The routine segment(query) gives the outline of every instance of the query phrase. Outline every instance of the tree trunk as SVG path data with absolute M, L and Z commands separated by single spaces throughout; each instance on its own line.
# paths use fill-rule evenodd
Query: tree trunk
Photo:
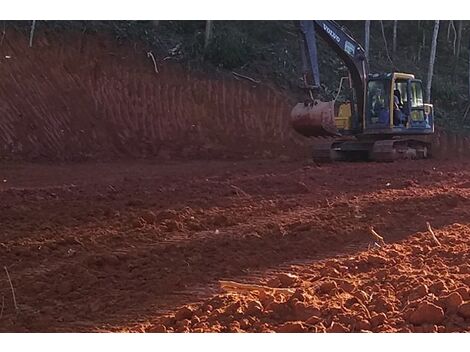
M 366 20 L 365 23 L 365 55 L 368 60 L 369 58 L 370 38 L 370 20 Z
M 427 80 L 426 93 L 426 100 L 429 104 L 431 100 L 431 90 L 433 74 L 434 65 L 435 61 L 437 44 L 437 40 L 439 29 L 439 20 L 435 20 L 434 27 L 431 47 L 429 64 Z
M 34 19 L 32 22 L 30 33 L 29 43 L 29 47 L 32 47 L 33 45 L 34 32 L 35 32 L 36 21 Z
M 212 30 L 213 24 L 211 20 L 207 20 L 206 23 L 205 32 L 205 36 L 204 49 L 207 49 L 208 46 L 212 37 Z
M 386 53 L 388 59 L 392 65 L 393 67 L 393 62 L 389 54 L 388 48 L 388 44 L 386 39 L 384 27 L 382 19 L 380 22 L 381 26 L 381 30 L 383 39 L 384 41 L 384 45 Z
M 450 37 L 451 29 L 451 25 L 453 21 L 451 20 L 449 20 L 447 28 L 447 42 L 450 43 Z
M 455 28 L 454 21 L 452 21 L 451 24 L 452 24 L 453 34 L 453 54 L 455 57 L 456 53 L 456 44 L 457 36 L 457 32 Z
M 470 42 L 469 40 L 468 56 L 469 54 L 468 61 L 469 65 L 468 69 L 469 67 L 468 76 L 468 96 L 470 101 Z
M 463 21 L 461 20 L 458 21 L 457 37 L 457 41 L 456 54 L 457 58 L 460 56 L 461 48 L 462 29 L 463 25 Z
M 424 50 L 425 50 L 426 44 L 426 32 L 425 28 L 423 28 L 422 33 L 422 40 L 420 44 L 419 45 L 418 56 L 418 60 L 416 61 L 420 62 L 421 60 L 421 55 Z
M 393 26 L 393 30 L 392 47 L 392 56 L 394 59 L 396 54 L 397 38 L 397 20 L 395 20 Z
M 457 23 L 457 32 L 455 37 L 454 38 L 454 50 L 453 65 L 452 76 L 452 80 L 454 83 L 456 82 L 458 77 L 457 72 L 458 70 L 459 60 L 461 49 L 462 26 L 462 20 L 459 20 Z

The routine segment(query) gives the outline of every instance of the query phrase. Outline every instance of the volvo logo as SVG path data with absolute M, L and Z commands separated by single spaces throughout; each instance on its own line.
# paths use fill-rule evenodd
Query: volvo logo
M 331 29 L 325 24 L 323 24 L 323 28 L 329 35 L 332 38 L 337 42 L 339 43 L 340 41 L 340 37 Z

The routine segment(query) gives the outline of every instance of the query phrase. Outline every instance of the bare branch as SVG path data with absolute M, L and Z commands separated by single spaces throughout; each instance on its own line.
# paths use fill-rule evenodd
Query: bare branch
M 260 81 L 247 76 L 237 73 L 233 71 L 232 70 L 232 74 L 237 77 L 243 78 L 252 82 L 256 84 L 258 84 L 262 82 Z
M 159 71 L 157 65 L 156 60 L 152 52 L 147 52 L 147 57 L 151 58 L 153 62 L 154 66 L 154 69 L 157 74 L 159 73 Z
M 427 228 L 432 237 L 433 241 L 439 246 L 441 246 L 441 244 L 439 240 L 437 238 L 429 222 L 426 222 Z
M 370 233 L 376 241 L 377 241 L 382 245 L 384 246 L 385 245 L 384 238 L 377 233 L 371 225 L 369 229 L 370 231 Z
M 8 270 L 6 266 L 4 266 L 4 269 L 6 273 L 10 286 L 12 294 L 14 304 L 16 312 L 18 312 L 18 308 L 17 304 L 16 299 L 14 288 L 9 274 Z

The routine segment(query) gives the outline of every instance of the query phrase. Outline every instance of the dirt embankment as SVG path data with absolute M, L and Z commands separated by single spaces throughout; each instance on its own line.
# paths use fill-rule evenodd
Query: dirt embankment
M 157 57 L 156 68 L 145 50 L 131 43 L 119 45 L 111 38 L 85 33 L 59 33 L 40 30 L 36 33 L 33 48 L 28 47 L 28 36 L 8 28 L 0 47 L 0 75 L 2 79 L 0 107 L 0 158 L 32 160 L 39 159 L 72 160 L 123 157 L 160 157 L 164 159 L 179 157 L 203 158 L 210 157 L 278 156 L 291 153 L 299 155 L 299 144 L 306 146 L 309 142 L 296 136 L 288 124 L 288 119 L 293 103 L 288 96 L 269 87 L 227 74 L 205 74 L 192 71 L 179 64 Z M 470 147 L 468 140 L 452 135 L 435 137 L 439 157 L 461 153 Z M 309 148 L 301 148 L 302 153 L 307 157 Z
M 2 79 L 0 109 L 0 155 L 4 158 L 36 159 L 68 159 L 125 156 L 199 157 L 212 156 L 219 157 L 257 153 L 261 155 L 267 151 L 282 153 L 288 146 L 291 132 L 287 124 L 290 107 L 287 97 L 265 86 L 226 75 L 205 75 L 188 70 L 181 65 L 158 59 L 156 68 L 144 49 L 130 43 L 119 46 L 113 39 L 86 33 L 54 33 L 40 30 L 36 35 L 33 48 L 28 48 L 28 38 L 23 34 L 7 29 L 0 51 L 0 75 Z

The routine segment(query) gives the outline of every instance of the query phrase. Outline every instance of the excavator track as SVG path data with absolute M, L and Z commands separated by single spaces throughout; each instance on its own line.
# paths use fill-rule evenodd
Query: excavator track
M 429 157 L 429 152 L 430 146 L 428 143 L 412 139 L 405 139 L 401 140 L 381 140 L 374 143 L 370 156 L 370 160 L 381 162 L 391 162 L 402 159 L 425 159 Z
M 334 141 L 328 141 L 324 142 L 319 142 L 314 144 L 312 151 L 312 155 L 313 161 L 322 163 L 326 163 L 334 161 L 333 154 L 333 147 Z
M 323 163 L 338 161 L 365 161 L 388 162 L 393 162 L 397 160 L 408 159 L 427 159 L 430 155 L 430 144 L 425 142 L 413 139 L 388 139 L 386 140 L 371 141 L 347 140 L 321 142 L 314 144 L 312 153 L 313 161 Z

